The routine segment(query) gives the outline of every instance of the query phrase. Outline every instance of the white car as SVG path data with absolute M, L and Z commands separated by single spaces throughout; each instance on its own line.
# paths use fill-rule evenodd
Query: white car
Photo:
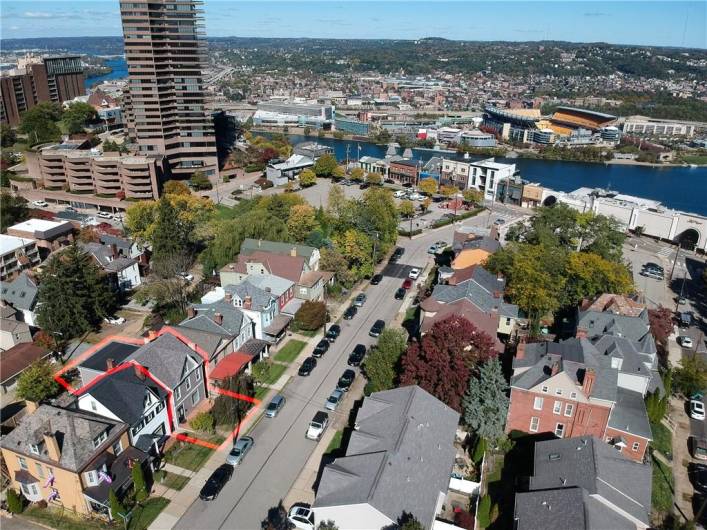
M 394 193 L 394 197 L 397 198 L 404 198 L 406 195 L 406 191 L 402 190 L 399 190 Z
M 123 216 L 119 214 L 116 214 L 112 216 L 113 220 L 120 222 L 124 221 L 123 220 Z
M 424 199 L 424 196 L 418 193 L 414 193 L 410 195 L 410 200 L 416 201 L 420 201 Z
M 682 336 L 678 337 L 678 339 L 679 344 L 684 348 L 692 348 L 693 346 L 693 342 L 691 338 L 686 336 Z
M 297 528 L 303 530 L 315 530 L 315 524 L 314 513 L 310 508 L 303 506 L 293 506 L 288 513 L 288 521 L 293 524 Z
M 177 276 L 183 279 L 188 282 L 192 282 L 194 279 L 193 275 L 189 273 L 185 272 L 180 272 L 182 273 L 178 273 Z
M 100 224 L 95 217 L 88 217 L 81 223 L 85 226 L 97 226 Z
M 107 317 L 103 320 L 107 323 L 113 325 L 120 325 L 125 324 L 126 320 L 124 317 Z
M 32 202 L 33 205 L 39 207 L 47 207 L 49 206 L 48 203 L 42 200 L 36 200 Z
M 703 402 L 699 400 L 693 399 L 690 402 L 690 418 L 698 420 L 705 420 L 705 407 Z
M 111 213 L 102 211 L 98 211 L 100 212 L 97 212 L 96 216 L 105 219 L 112 219 L 113 217 L 113 215 Z
M 421 271 L 417 268 L 412 268 L 409 273 L 408 276 L 410 279 L 416 280 L 419 276 Z

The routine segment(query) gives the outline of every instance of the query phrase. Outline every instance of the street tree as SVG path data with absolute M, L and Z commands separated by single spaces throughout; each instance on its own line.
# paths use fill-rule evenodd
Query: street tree
M 397 370 L 401 357 L 407 346 L 407 338 L 405 333 L 402 329 L 394 328 L 385 328 L 379 337 L 378 341 L 365 358 L 364 366 L 367 382 L 365 389 L 366 395 L 377 392 L 394 388 L 397 376 Z
M 691 355 L 682 358 L 679 362 L 679 366 L 672 371 L 672 386 L 685 397 L 689 398 L 694 394 L 698 392 L 703 392 L 707 385 L 707 364 L 702 358 L 695 355 Z
M 189 181 L 192 187 L 197 191 L 202 190 L 210 190 L 213 186 L 209 178 L 205 175 L 203 171 L 195 171 L 191 176 Z
M 620 224 L 615 218 L 602 215 L 596 215 L 592 213 L 585 213 L 578 216 L 579 235 L 581 243 L 580 250 L 584 252 L 588 252 L 599 255 L 606 260 L 616 263 L 622 263 L 623 257 L 623 245 L 626 239 L 626 235 Z
M 14 195 L 3 190 L 0 194 L 0 232 L 4 233 L 8 227 L 12 226 L 29 218 L 29 210 L 26 199 L 18 195 Z
M 322 301 L 317 301 L 307 300 L 300 307 L 295 314 L 294 321 L 299 328 L 308 331 L 314 331 L 323 327 L 326 321 L 327 312 L 326 303 Z
M 346 288 L 351 288 L 357 279 L 355 272 L 350 269 L 347 259 L 338 251 L 332 248 L 325 247 L 321 249 L 320 265 L 321 269 L 333 272 L 337 282 Z
M 311 169 L 304 169 L 299 175 L 300 185 L 305 188 L 310 187 L 316 184 L 316 180 L 317 176 Z
M 441 194 L 446 198 L 448 199 L 459 193 L 459 189 L 454 186 L 448 185 L 444 185 L 439 188 L 440 195 Z
M 430 177 L 420 181 L 419 186 L 420 191 L 421 191 L 427 195 L 433 195 L 437 193 L 438 189 L 438 183 L 436 179 Z
M 473 188 L 470 188 L 463 191 L 463 197 L 466 202 L 476 205 L 480 204 L 483 200 L 483 193 L 480 191 Z
M 628 294 L 634 290 L 632 277 L 628 269 L 624 264 L 606 260 L 601 255 L 585 252 L 573 252 L 569 256 L 565 273 L 566 277 L 562 301 L 565 306 L 577 305 L 584 298 L 593 298 L 602 293 Z
M 364 171 L 361 167 L 356 167 L 351 170 L 350 175 L 351 180 L 356 181 L 354 182 L 359 182 L 363 181 L 364 177 Z
M 344 178 L 346 174 L 345 168 L 342 166 L 338 166 L 332 171 L 331 178 L 335 180 L 339 180 Z
M 366 176 L 366 181 L 369 185 L 376 186 L 381 185 L 382 183 L 382 178 L 380 174 L 373 172 L 369 172 Z
M 41 360 L 35 362 L 22 372 L 18 378 L 16 392 L 18 398 L 39 403 L 55 396 L 59 393 L 60 387 L 54 378 L 54 373 L 51 364 L 45 360 Z
M 434 324 L 428 333 L 423 336 L 420 342 L 414 342 L 409 345 L 402 361 L 401 385 L 417 384 L 457 411 L 462 411 L 462 400 L 468 388 L 469 378 L 477 363 L 484 361 L 495 355 L 493 339 L 479 330 L 469 320 L 457 315 L 453 315 Z
M 315 163 L 312 169 L 317 177 L 331 177 L 338 165 L 336 158 L 331 154 L 327 153 L 318 158 Z
M 376 232 L 379 244 L 378 250 L 385 252 L 396 242 L 398 235 L 399 214 L 392 193 L 386 188 L 377 187 L 366 190 L 358 203 L 351 221 L 357 229 L 372 238 Z M 379 252 L 378 256 L 383 255 Z
M 433 201 L 429 198 L 431 197 L 425 197 L 421 203 L 421 208 L 424 212 L 428 211 L 432 202 Z
M 291 238 L 297 242 L 304 242 L 312 231 L 316 229 L 318 225 L 314 208 L 307 204 L 293 206 L 290 211 L 287 223 L 288 232 Z
M 64 109 L 61 120 L 66 130 L 71 134 L 83 133 L 86 126 L 98 120 L 98 114 L 92 105 L 82 102 L 76 102 L 70 104 Z
M 350 269 L 356 279 L 361 279 L 365 277 L 370 277 L 373 273 L 373 242 L 367 235 L 354 229 L 348 229 L 343 233 L 337 234 L 333 237 L 334 249 L 342 255 L 347 260 L 349 271 Z
M 415 207 L 413 202 L 409 200 L 403 200 L 399 206 L 399 211 L 401 216 L 405 218 L 409 218 L 414 216 L 415 212 Z
M 470 377 L 468 389 L 463 401 L 465 422 L 475 431 L 477 435 L 493 443 L 503 436 L 506 417 L 508 412 L 509 400 L 507 395 L 508 385 L 503 375 L 500 361 L 495 357 L 479 365 L 479 375 Z
M 673 312 L 668 308 L 661 305 L 654 309 L 648 309 L 649 324 L 651 333 L 655 339 L 659 354 L 664 357 L 667 352 L 669 338 L 674 329 L 674 319 Z

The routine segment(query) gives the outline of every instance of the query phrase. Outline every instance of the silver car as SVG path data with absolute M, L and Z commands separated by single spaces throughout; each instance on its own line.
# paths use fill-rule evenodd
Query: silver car
M 354 305 L 358 307 L 362 307 L 366 301 L 367 297 L 365 293 L 359 293 L 361 294 L 357 295 L 354 301 Z
M 238 439 L 229 453 L 225 463 L 235 466 L 240 465 L 248 452 L 254 444 L 254 441 L 252 437 L 245 436 Z
M 331 394 L 327 399 L 325 404 L 325 408 L 332 411 L 336 410 L 344 396 L 344 392 L 340 390 L 336 389 Z
M 284 396 L 278 394 L 273 397 L 271 401 L 268 405 L 265 412 L 265 416 L 272 418 L 276 416 L 279 413 L 280 409 L 284 407 L 286 401 Z

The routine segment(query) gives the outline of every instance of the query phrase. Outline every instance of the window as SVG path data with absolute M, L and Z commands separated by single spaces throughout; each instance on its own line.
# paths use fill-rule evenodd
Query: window
M 91 407 L 92 411 L 97 411 L 97 403 L 95 401 L 91 400 Z
M 35 463 L 35 466 L 37 474 L 39 478 L 44 478 L 44 472 L 42 467 L 40 463 Z
M 38 455 L 40 454 L 40 450 L 38 445 L 34 444 L 30 444 L 30 452 L 32 452 L 34 454 Z
M 112 447 L 113 451 L 113 453 L 117 456 L 121 454 L 123 450 L 122 444 L 121 440 L 118 440 L 118 441 L 114 443 Z
M 160 402 L 155 409 L 156 413 L 158 413 L 165 408 L 164 402 Z
M 95 485 L 98 483 L 97 472 L 94 470 L 85 473 L 84 475 L 86 482 L 89 486 Z
M 560 401 L 555 401 L 554 404 L 553 409 L 553 413 L 557 415 L 559 415 L 561 412 L 562 406 L 562 402 Z
M 559 396 L 563 395 L 562 394 L 562 390 L 561 388 L 557 388 L 555 391 L 555 394 Z
M 542 386 L 541 390 L 542 390 L 543 393 L 547 393 L 549 390 L 548 386 Z
M 28 467 L 26 459 L 22 457 L 16 457 L 18 458 L 18 462 L 22 470 L 28 470 Z
M 576 399 L 577 397 L 577 392 L 571 392 L 570 397 L 572 399 Z
M 198 402 L 200 398 L 200 394 L 197 388 L 197 391 L 192 395 L 191 400 L 192 404 L 194 405 Z
M 132 428 L 131 427 L 131 432 L 132 436 L 135 436 L 140 430 L 141 426 L 139 425 Z
M 197 368 L 195 377 L 197 381 L 200 381 L 201 379 L 201 370 Z
M 556 426 L 554 433 L 558 438 L 562 438 L 564 434 L 564 424 L 561 423 L 557 423 Z
M 175 395 L 176 399 L 181 399 L 181 387 L 177 387 L 175 390 Z
M 535 397 L 534 400 L 534 404 L 533 408 L 536 410 L 542 410 L 543 406 L 544 398 L 540 397 Z
M 568 402 L 565 406 L 565 408 L 564 415 L 567 417 L 571 417 L 573 413 L 574 405 L 569 403 Z
M 31 497 L 37 497 L 39 494 L 39 492 L 36 485 L 34 484 L 21 484 L 21 487 L 26 496 Z
M 93 445 L 96 449 L 105 441 L 106 441 L 108 436 L 107 431 L 105 431 L 102 433 L 93 440 Z
M 191 389 L 191 382 L 189 377 L 187 377 L 186 382 L 186 389 L 187 391 Z
M 537 432 L 539 427 L 539 418 L 537 417 L 532 417 L 531 420 L 529 430 L 531 432 Z
M 640 443 L 638 442 L 634 442 L 632 445 L 632 451 L 637 452 L 640 448 Z

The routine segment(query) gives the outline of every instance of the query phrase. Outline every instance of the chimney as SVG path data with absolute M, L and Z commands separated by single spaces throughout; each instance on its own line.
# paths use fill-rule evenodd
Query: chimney
M 291 249 L 290 254 L 290 256 L 295 257 L 297 257 L 297 249 L 294 245 Z
M 267 286 L 266 286 L 264 290 L 265 290 L 265 292 L 271 293 L 272 291 L 271 287 Z
M 118 257 L 118 252 L 117 245 L 113 243 L 111 245 L 110 243 L 111 254 L 113 258 L 114 259 Z
M 583 391 L 586 396 L 590 396 L 595 380 L 596 375 L 594 369 L 588 367 L 585 372 L 583 383 Z
M 221 325 L 223 322 L 223 316 L 222 314 L 217 312 L 216 314 L 215 312 L 213 319 L 216 324 Z
M 576 338 L 580 339 L 583 338 L 587 338 L 588 334 L 587 330 L 583 328 L 577 328 L 576 334 Z
M 148 337 L 149 341 L 151 341 L 155 340 L 158 336 L 157 331 L 153 330 L 149 330 L 151 331 L 148 331 Z
M 226 292 L 224 298 L 225 302 L 230 303 L 232 303 L 232 300 L 233 296 L 231 292 Z
M 113 358 L 110 358 L 106 359 L 106 370 L 109 371 L 113 369 L 115 367 L 114 360 Z
M 250 310 L 252 307 L 252 300 L 251 296 L 247 295 L 248 296 L 245 296 L 243 303 L 243 308 L 246 309 Z
M 493 297 L 497 299 L 502 297 L 502 293 L 503 292 L 495 290 L 497 291 L 493 291 Z
M 146 376 L 144 372 L 143 371 L 141 366 L 135 363 L 134 367 L 134 371 L 137 378 L 144 381 Z
M 558 374 L 560 369 L 560 365 L 559 361 L 555 361 L 552 365 L 551 370 L 551 376 L 554 376 Z
M 526 342 L 523 338 L 518 345 L 517 348 L 515 357 L 517 358 L 515 359 L 524 359 L 525 357 L 525 351 L 527 344 Z
M 48 456 L 52 461 L 59 462 L 61 457 L 61 453 L 58 442 L 54 433 L 49 431 L 43 433 L 43 437 L 45 445 L 47 450 Z
M 35 412 L 37 409 L 39 405 L 38 403 L 34 401 L 26 400 L 25 403 L 27 414 L 31 414 Z
M 194 318 L 196 315 L 196 310 L 193 306 L 189 306 L 187 310 L 187 317 L 190 319 Z

